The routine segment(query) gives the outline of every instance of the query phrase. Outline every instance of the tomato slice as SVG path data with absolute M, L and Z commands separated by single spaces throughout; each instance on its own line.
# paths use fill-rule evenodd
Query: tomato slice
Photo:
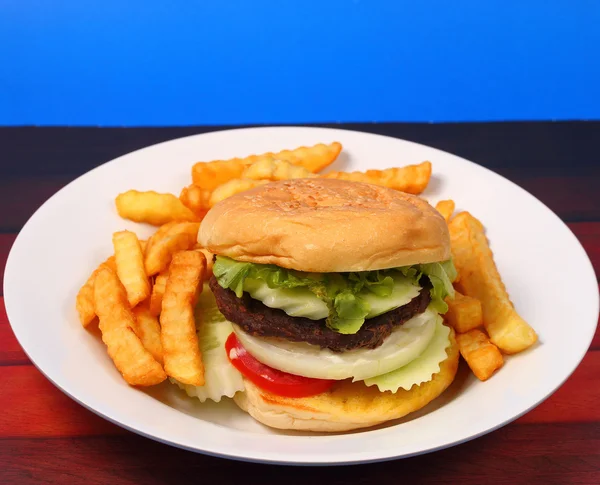
M 251 355 L 247 351 L 241 344 L 233 332 L 225 342 L 225 348 L 229 359 L 233 366 L 237 369 L 248 379 L 262 389 L 281 396 L 298 398 L 311 396 L 325 392 L 334 384 L 335 380 L 330 380 L 310 378 L 291 374 L 272 368 L 260 362 Z

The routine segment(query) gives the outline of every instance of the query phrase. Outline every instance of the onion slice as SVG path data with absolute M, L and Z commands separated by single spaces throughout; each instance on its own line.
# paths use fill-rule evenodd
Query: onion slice
M 274 338 L 255 337 L 246 333 L 237 325 L 233 325 L 236 335 L 246 350 L 262 363 L 279 370 L 293 374 L 312 378 L 340 380 L 350 378 L 361 380 L 387 373 L 406 365 L 418 357 L 428 346 L 434 335 L 437 320 L 441 318 L 434 310 L 428 308 L 424 313 L 417 315 L 395 329 L 382 345 L 374 349 L 360 349 L 339 353 L 303 342 L 292 342 Z

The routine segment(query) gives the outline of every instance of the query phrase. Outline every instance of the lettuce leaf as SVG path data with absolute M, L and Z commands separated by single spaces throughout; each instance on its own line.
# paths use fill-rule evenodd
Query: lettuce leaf
M 364 380 L 364 383 L 368 386 L 377 386 L 381 392 L 389 391 L 395 394 L 400 387 L 406 390 L 410 390 L 413 385 L 420 385 L 425 382 L 432 380 L 433 376 L 439 372 L 441 363 L 448 357 L 446 350 L 450 344 L 450 328 L 444 325 L 441 317 L 437 315 L 435 332 L 429 344 L 419 357 L 404 366 L 390 372 Z
M 269 288 L 292 288 L 305 287 L 326 304 L 330 312 L 325 323 L 332 329 L 343 334 L 354 334 L 360 329 L 371 309 L 371 305 L 366 300 L 365 292 L 384 298 L 391 295 L 394 288 L 394 275 L 398 278 L 400 274 L 415 284 L 419 284 L 420 279 L 424 276 L 428 277 L 431 283 L 432 307 L 439 313 L 447 312 L 447 305 L 444 300 L 447 296 L 454 297 L 452 282 L 456 277 L 456 271 L 451 261 L 424 264 L 383 270 L 342 273 L 308 273 L 282 268 L 275 265 L 267 265 L 236 261 L 228 257 L 217 256 L 212 272 L 221 286 L 235 292 L 236 296 L 241 297 L 245 291 L 244 284 L 245 279 L 261 280 L 267 283 Z
M 421 272 L 427 276 L 432 284 L 432 288 L 430 292 L 432 300 L 431 304 L 438 313 L 445 313 L 448 309 L 448 305 L 444 300 L 446 296 L 450 296 L 453 300 L 455 294 L 452 282 L 451 275 L 456 276 L 456 271 L 450 262 L 451 269 L 455 271 L 449 275 L 446 271 L 446 269 L 442 263 L 428 263 L 418 265 Z
M 354 334 L 360 329 L 366 318 L 370 310 L 370 305 L 364 300 L 354 293 L 349 289 L 345 289 L 333 297 L 334 313 L 329 315 L 328 319 L 328 323 L 331 328 L 343 334 Z

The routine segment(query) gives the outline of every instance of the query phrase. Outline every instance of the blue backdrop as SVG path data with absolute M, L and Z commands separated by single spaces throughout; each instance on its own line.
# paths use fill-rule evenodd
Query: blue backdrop
M 0 125 L 164 125 L 370 121 L 457 121 L 547 119 L 600 119 L 600 1 L 482 1 L 306 0 L 300 1 L 252 0 L 158 1 L 0 0 Z

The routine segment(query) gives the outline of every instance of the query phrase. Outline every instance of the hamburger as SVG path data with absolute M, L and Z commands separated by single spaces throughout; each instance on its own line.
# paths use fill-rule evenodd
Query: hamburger
M 453 297 L 452 281 L 457 276 L 451 261 L 449 236 L 445 219 L 421 198 L 379 186 L 331 179 L 312 178 L 273 182 L 231 197 L 215 205 L 205 216 L 199 231 L 199 243 L 215 255 L 213 273 L 209 283 L 220 312 L 233 324 L 234 333 L 227 339 L 226 349 L 231 363 L 242 373 L 246 391 L 235 395 L 234 402 L 262 424 L 281 429 L 335 432 L 372 426 L 404 416 L 419 409 L 437 397 L 453 382 L 458 364 L 458 351 L 452 329 L 444 325 L 441 315 L 448 309 L 444 298 Z

